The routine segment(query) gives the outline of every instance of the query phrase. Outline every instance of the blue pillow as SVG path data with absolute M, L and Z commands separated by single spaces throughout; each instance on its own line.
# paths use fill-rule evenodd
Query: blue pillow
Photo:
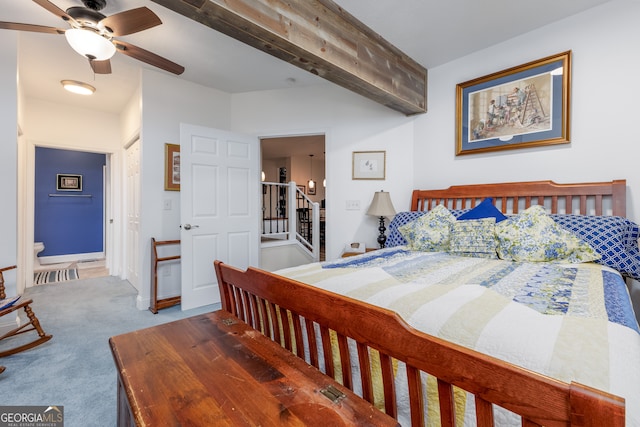
M 602 257 L 597 263 L 608 266 L 617 270 L 625 276 L 640 280 L 640 249 L 637 244 L 640 233 L 639 226 L 635 223 L 626 218 L 617 216 L 592 216 L 569 214 L 554 214 L 550 216 L 560 225 L 591 245 Z
M 458 217 L 458 220 L 465 220 L 478 219 L 489 218 L 494 217 L 496 224 L 508 218 L 494 206 L 492 198 L 486 198 L 478 205 L 474 208 Z
M 15 296 L 13 297 L 7 298 L 0 300 L 0 310 L 13 306 L 20 298 L 20 296 Z

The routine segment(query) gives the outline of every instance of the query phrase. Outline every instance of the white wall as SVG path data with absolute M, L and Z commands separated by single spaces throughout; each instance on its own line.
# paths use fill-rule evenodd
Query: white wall
M 456 184 L 552 179 L 558 182 L 604 181 L 625 178 L 628 186 L 627 215 L 636 222 L 640 222 L 640 173 L 637 165 L 640 158 L 637 97 L 638 89 L 635 83 L 640 65 L 640 27 L 637 22 L 640 15 L 640 2 L 629 0 L 616 0 L 599 7 L 433 69 L 429 70 L 429 112 L 416 120 L 415 158 L 415 188 L 438 188 Z M 455 90 L 456 84 L 567 50 L 572 50 L 571 143 L 547 147 L 512 150 L 482 154 L 455 156 Z
M 180 192 L 164 191 L 164 165 L 165 143 L 180 144 L 180 123 L 185 123 L 229 130 L 230 122 L 230 94 L 177 79 L 164 73 L 143 69 L 142 80 L 142 88 L 141 169 L 140 267 L 139 269 L 141 290 L 137 300 L 138 308 L 145 309 L 149 307 L 150 289 L 151 238 L 158 240 L 171 240 L 180 238 Z M 163 276 L 167 284 L 159 283 L 161 297 L 180 294 L 180 273 L 177 263 L 171 270 L 169 277 Z M 165 199 L 171 202 L 172 210 L 163 209 Z
M 311 201 L 319 203 L 325 198 L 325 192 L 326 188 L 323 186 L 325 163 L 323 159 L 318 159 L 314 157 L 313 161 L 313 167 L 312 172 L 310 169 L 311 165 L 310 158 L 307 154 L 302 156 L 293 156 L 290 158 L 291 162 L 290 166 L 289 175 L 292 181 L 295 181 L 297 185 L 305 186 L 305 191 L 307 196 Z M 316 194 L 311 196 L 309 193 L 308 181 L 312 177 L 316 184 Z
M 312 87 L 238 94 L 232 95 L 232 124 L 233 130 L 263 137 L 325 133 L 326 165 L 327 186 L 326 191 L 326 247 L 328 260 L 340 255 L 345 244 L 354 241 L 366 242 L 369 247 L 376 247 L 378 219 L 365 215 L 375 192 L 381 190 L 390 191 L 396 210 L 408 210 L 413 179 L 414 120 L 337 86 L 327 84 Z M 385 150 L 387 155 L 387 180 L 352 180 L 352 151 Z M 360 210 L 346 210 L 346 203 L 349 199 L 360 201 Z
M 130 144 L 135 138 L 139 136 L 141 124 L 142 106 L 141 84 L 140 80 L 141 76 L 140 76 L 137 89 L 132 95 L 130 99 L 119 115 L 121 139 L 125 144 Z
M 119 116 L 115 114 L 97 110 L 93 110 L 66 105 L 33 98 L 26 98 L 26 104 L 23 131 L 29 142 L 38 146 L 52 147 L 90 152 L 110 153 L 118 151 L 121 147 L 120 126 Z
M 12 32 L 7 32 L 0 40 L 0 52 L 2 52 L 2 59 L 0 63 L 0 95 L 0 146 L 0 180 L 4 183 L 0 188 L 0 203 L 4 208 L 0 210 L 0 234 L 1 238 L 0 249 L 0 268 L 17 264 L 17 212 L 16 208 L 17 200 L 17 132 L 18 115 L 17 58 L 17 36 Z M 12 286 L 7 290 L 9 295 L 13 295 L 15 291 L 12 285 L 16 277 L 14 272 L 10 272 L 6 274 L 7 283 Z

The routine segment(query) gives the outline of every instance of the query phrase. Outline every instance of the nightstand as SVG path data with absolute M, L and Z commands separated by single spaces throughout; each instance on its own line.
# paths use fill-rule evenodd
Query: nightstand
M 343 258 L 349 257 L 352 256 L 360 255 L 363 253 L 361 252 L 345 252 L 340 256 Z M 366 253 L 377 250 L 377 248 L 366 248 L 365 251 Z

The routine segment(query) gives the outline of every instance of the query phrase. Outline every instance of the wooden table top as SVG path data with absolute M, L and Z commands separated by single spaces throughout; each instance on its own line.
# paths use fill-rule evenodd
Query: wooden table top
M 302 425 L 335 426 L 398 426 L 397 422 L 330 378 L 227 312 L 221 310 L 117 336 L 111 338 L 110 343 L 116 366 L 136 424 L 140 426 L 213 426 L 298 426 Z M 324 394 L 330 385 L 345 396 L 334 402 Z

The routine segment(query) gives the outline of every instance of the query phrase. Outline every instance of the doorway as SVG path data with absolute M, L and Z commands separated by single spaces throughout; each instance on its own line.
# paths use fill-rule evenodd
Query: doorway
M 26 286 L 54 281 L 104 276 L 109 274 L 106 264 L 107 233 L 108 179 L 110 175 L 108 168 L 110 159 L 108 154 L 49 147 L 34 147 L 33 176 L 33 243 L 26 244 L 34 249 L 27 254 L 27 264 Z M 61 272 L 53 275 L 49 272 Z
M 261 164 L 264 182 L 282 182 L 281 171 L 286 170 L 285 182 L 294 181 L 299 188 L 304 191 L 308 198 L 320 205 L 322 234 L 326 235 L 325 209 L 326 203 L 326 177 L 325 134 L 315 134 L 311 135 L 298 135 L 271 137 L 265 137 L 260 139 L 261 157 Z M 320 260 L 325 260 L 325 241 L 323 237 L 320 243 Z M 311 189 L 309 181 L 314 181 Z

